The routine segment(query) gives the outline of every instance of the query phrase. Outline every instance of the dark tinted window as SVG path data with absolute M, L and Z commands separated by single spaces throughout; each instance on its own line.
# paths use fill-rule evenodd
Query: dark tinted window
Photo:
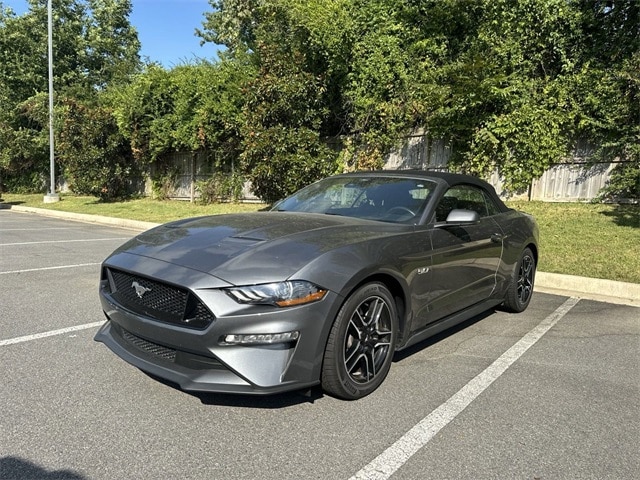
M 494 200 L 489 194 L 484 191 L 483 190 L 483 194 L 485 198 L 485 202 L 487 209 L 488 215 L 490 216 L 498 214 L 501 212 L 499 208 L 496 204 Z
M 454 209 L 460 209 L 471 210 L 477 212 L 481 218 L 497 214 L 500 210 L 490 196 L 482 189 L 478 187 L 470 185 L 457 185 L 449 189 L 436 207 L 436 222 L 445 221 L 449 213 Z

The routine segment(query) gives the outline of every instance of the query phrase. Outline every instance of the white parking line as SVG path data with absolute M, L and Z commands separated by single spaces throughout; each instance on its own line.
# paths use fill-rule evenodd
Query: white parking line
M 116 237 L 114 238 L 109 238 L 87 239 L 65 240 L 36 241 L 34 242 L 24 242 L 14 243 L 0 244 L 0 246 L 18 246 L 40 244 L 62 243 L 85 242 L 105 241 L 118 240 L 127 240 L 131 237 Z
M 75 326 L 46 332 L 3 340 L 0 340 L 0 347 L 15 344 L 34 340 L 47 337 L 54 336 L 76 331 L 92 328 L 100 326 L 105 322 L 103 321 L 80 325 Z
M 423 447 L 441 430 L 454 419 L 548 331 L 578 303 L 579 298 L 569 298 L 557 309 L 495 361 L 450 398 L 427 416 L 371 462 L 353 476 L 349 480 L 385 480 L 389 478 L 416 453 Z
M 89 266 L 93 266 L 100 265 L 99 261 L 98 263 L 88 263 L 71 265 L 67 265 L 47 267 L 28 269 L 9 271 L 0 272 L 0 275 L 11 274 L 17 274 L 31 272 L 53 270 L 71 268 L 75 268 Z

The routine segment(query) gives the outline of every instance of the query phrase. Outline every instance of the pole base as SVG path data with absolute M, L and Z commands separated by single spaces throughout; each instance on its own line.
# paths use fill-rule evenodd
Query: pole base
M 59 195 L 54 193 L 55 194 L 48 194 L 44 196 L 43 201 L 45 203 L 54 203 L 60 201 L 60 197 Z

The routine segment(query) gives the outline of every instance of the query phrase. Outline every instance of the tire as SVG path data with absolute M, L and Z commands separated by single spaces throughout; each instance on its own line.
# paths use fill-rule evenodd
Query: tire
M 389 290 L 382 283 L 372 282 L 361 287 L 348 297 L 339 312 L 331 329 L 325 350 L 321 378 L 322 387 L 329 395 L 348 400 L 359 399 L 371 393 L 380 386 L 389 371 L 394 353 L 398 327 L 398 317 L 395 303 Z
M 509 287 L 506 293 L 503 306 L 507 311 L 515 313 L 523 312 L 528 306 L 532 297 L 534 284 L 536 267 L 535 258 L 530 248 L 524 249 L 514 270 L 512 279 Z

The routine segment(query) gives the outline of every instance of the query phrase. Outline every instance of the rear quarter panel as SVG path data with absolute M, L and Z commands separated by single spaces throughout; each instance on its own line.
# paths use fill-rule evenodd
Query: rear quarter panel
M 505 291 L 509 284 L 512 273 L 521 254 L 525 247 L 531 246 L 535 257 L 539 258 L 539 249 L 538 244 L 539 236 L 539 232 L 537 224 L 532 216 L 515 210 L 511 210 L 507 212 L 497 215 L 496 220 L 503 231 L 505 238 L 503 245 L 503 254 L 497 276 L 497 291 L 501 293 Z

